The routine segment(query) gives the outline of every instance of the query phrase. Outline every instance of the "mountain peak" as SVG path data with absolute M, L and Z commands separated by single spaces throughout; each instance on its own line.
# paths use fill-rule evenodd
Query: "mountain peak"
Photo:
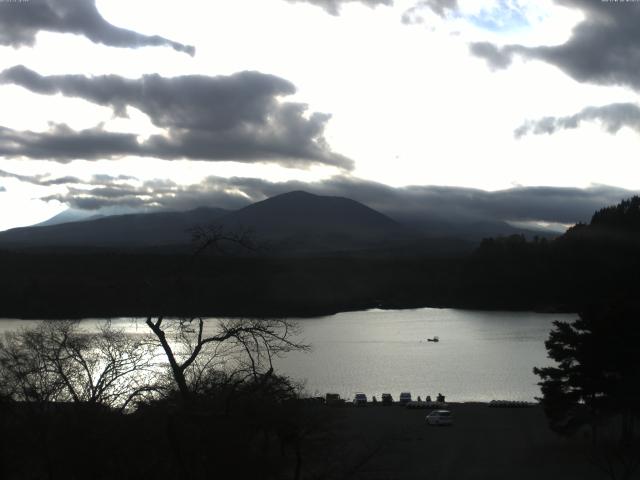
M 309 192 L 302 190 L 295 190 L 288 192 L 277 195 L 273 197 L 269 197 L 272 199 L 277 198 L 284 198 L 307 197 L 322 197 L 319 195 L 313 194 Z
M 258 239 L 266 240 L 278 245 L 280 250 L 320 250 L 329 251 L 350 250 L 374 247 L 384 244 L 394 244 L 401 240 L 406 240 L 408 232 L 405 228 L 390 218 L 354 200 L 342 197 L 324 196 L 297 190 L 275 196 L 253 204 L 230 214 L 221 219 L 224 226 L 229 230 L 244 228 L 251 228 Z

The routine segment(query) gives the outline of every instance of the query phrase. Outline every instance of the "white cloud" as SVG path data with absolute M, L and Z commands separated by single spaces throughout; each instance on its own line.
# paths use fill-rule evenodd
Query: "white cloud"
M 434 184 L 499 189 L 515 184 L 530 185 L 585 186 L 596 182 L 636 189 L 640 187 L 640 172 L 633 157 L 640 139 L 634 132 L 620 131 L 614 137 L 588 125 L 552 136 L 514 139 L 512 131 L 528 119 L 572 114 L 589 105 L 636 101 L 635 94 L 621 87 L 582 85 L 557 69 L 538 61 L 516 61 L 510 69 L 494 73 L 468 52 L 469 41 L 490 41 L 498 44 L 547 45 L 564 43 L 581 16 L 579 11 L 559 7 L 549 0 L 520 2 L 529 24 L 525 28 L 488 30 L 468 20 L 486 10 L 499 19 L 498 0 L 458 0 L 461 12 L 459 18 L 428 17 L 434 24 L 404 25 L 400 18 L 417 0 L 396 0 L 395 6 L 370 9 L 354 3 L 344 6 L 340 16 L 327 15 L 322 9 L 275 0 L 218 0 L 214 2 L 139 0 L 135 2 L 101 1 L 96 5 L 109 23 L 149 34 L 156 34 L 198 47 L 195 58 L 165 48 L 116 49 L 94 44 L 82 37 L 49 33 L 39 33 L 36 49 L 0 49 L 7 66 L 21 63 L 43 75 L 80 73 L 85 75 L 110 73 L 132 78 L 155 72 L 167 77 L 188 74 L 227 75 L 248 69 L 276 75 L 293 82 L 298 91 L 290 100 L 309 104 L 309 110 L 332 113 L 324 135 L 334 150 L 356 161 L 355 176 L 395 185 Z M 68 123 L 75 128 L 88 128 L 105 121 L 105 129 L 148 135 L 155 131 L 142 113 L 134 112 L 130 119 L 113 119 L 110 111 L 81 100 L 29 94 L 13 86 L 0 87 L 0 125 L 18 129 L 47 130 L 49 120 Z M 127 159 L 116 162 L 74 162 L 66 166 L 37 163 L 57 174 L 122 172 L 145 178 L 160 176 L 190 183 L 207 175 L 261 176 L 271 180 L 318 179 L 336 173 L 319 166 L 308 170 L 283 169 L 276 166 L 169 162 L 154 160 Z

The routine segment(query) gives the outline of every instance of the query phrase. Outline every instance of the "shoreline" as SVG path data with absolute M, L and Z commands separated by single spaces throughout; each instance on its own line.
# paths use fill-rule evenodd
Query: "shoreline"
M 190 314 L 168 313 L 143 314 L 139 312 L 132 314 L 112 314 L 104 315 L 92 313 L 73 315 L 40 315 L 34 314 L 24 315 L 4 314 L 0 312 L 0 321 L 7 320 L 110 320 L 155 317 L 160 315 L 168 319 L 189 318 L 196 318 L 201 317 L 206 319 L 221 318 L 244 318 L 248 317 L 260 319 L 279 318 L 297 319 L 306 320 L 322 317 L 328 317 L 346 313 L 364 312 L 380 310 L 384 312 L 420 310 L 425 309 L 450 310 L 457 310 L 471 312 L 519 313 L 554 314 L 577 314 L 571 309 L 555 308 L 534 309 L 528 308 L 506 308 L 494 307 L 437 305 L 382 306 L 378 305 L 364 306 L 354 306 L 353 308 L 320 310 L 301 313 L 283 312 L 279 314 L 245 315 L 241 312 L 231 313 L 227 312 Z
M 328 408 L 354 408 L 358 409 L 365 408 L 388 408 L 414 410 L 418 410 L 451 409 L 459 407 L 483 407 L 495 409 L 510 409 L 533 408 L 540 408 L 541 404 L 537 401 L 529 401 L 498 399 L 489 401 L 481 400 L 433 402 L 420 402 L 427 405 L 408 405 L 395 401 L 391 404 L 384 405 L 381 401 L 375 402 L 368 401 L 366 405 L 356 405 L 350 400 L 346 400 L 342 399 L 344 403 L 332 404 L 324 403 L 324 397 L 304 397 L 300 400 L 307 403 L 325 406 Z

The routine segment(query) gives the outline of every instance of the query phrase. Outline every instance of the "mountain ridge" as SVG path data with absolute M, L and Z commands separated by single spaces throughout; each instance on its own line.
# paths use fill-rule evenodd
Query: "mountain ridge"
M 462 225 L 450 224 L 443 220 L 417 222 L 404 218 L 397 219 L 347 197 L 318 195 L 300 190 L 296 190 L 268 198 L 233 211 L 211 207 L 200 207 L 182 212 L 168 211 L 111 215 L 98 218 L 80 218 L 64 223 L 55 223 L 66 215 L 60 214 L 41 224 L 0 232 L 0 247 L 18 248 L 49 247 L 165 248 L 178 246 L 187 252 L 191 243 L 190 229 L 197 226 L 217 225 L 229 232 L 250 230 L 257 241 L 274 254 L 336 253 L 343 252 L 405 250 L 404 255 L 413 252 L 442 254 L 469 251 L 472 245 L 483 237 L 507 233 L 534 233 L 505 226 L 499 222 L 488 223 L 479 229 L 477 224 Z
M 86 219 L 50 225 L 40 225 L 11 229 L 0 233 L 0 245 L 28 247 L 52 247 L 56 246 L 69 247 L 124 247 L 128 246 L 139 247 L 169 245 L 188 242 L 190 238 L 187 230 L 204 220 L 215 219 L 228 212 L 222 209 L 201 207 L 187 212 L 158 212 L 114 215 L 92 219 Z M 167 222 L 175 228 L 166 229 Z

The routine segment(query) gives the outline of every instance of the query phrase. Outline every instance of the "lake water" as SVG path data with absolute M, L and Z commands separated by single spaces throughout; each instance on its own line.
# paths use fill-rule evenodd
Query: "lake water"
M 443 393 L 449 401 L 488 401 L 494 399 L 531 400 L 540 395 L 537 378 L 532 372 L 533 366 L 550 365 L 544 345 L 554 320 L 572 321 L 576 316 L 571 314 L 542 314 L 526 312 L 495 312 L 424 308 L 412 310 L 374 310 L 342 313 L 330 316 L 299 320 L 302 340 L 313 347 L 310 353 L 293 353 L 277 362 L 277 369 L 295 379 L 305 379 L 306 391 L 311 394 L 338 393 L 350 399 L 357 390 L 380 398 L 381 393 L 388 392 L 397 397 L 401 391 L 410 391 L 416 397 Z M 112 322 L 132 333 L 147 332 L 144 322 L 118 318 Z M 33 322 L 3 318 L 0 322 L 0 332 L 13 330 Z M 100 320 L 85 320 L 84 325 L 90 328 L 98 324 Z M 427 342 L 427 338 L 438 336 L 441 342 Z
M 314 348 L 310 354 L 292 354 L 282 362 L 282 370 L 295 378 L 307 378 L 307 390 L 311 393 L 335 392 L 350 398 L 358 390 L 370 396 L 390 391 L 396 399 L 401 391 L 410 391 L 415 396 L 444 394 L 449 401 L 487 401 L 493 399 L 532 400 L 541 394 L 532 367 L 551 364 L 544 345 L 554 320 L 572 321 L 576 315 L 518 312 L 495 312 L 424 308 L 424 309 L 390 311 L 374 310 L 344 313 L 315 319 L 300 320 L 304 337 Z M 437 344 L 425 340 L 438 335 L 440 340 Z

